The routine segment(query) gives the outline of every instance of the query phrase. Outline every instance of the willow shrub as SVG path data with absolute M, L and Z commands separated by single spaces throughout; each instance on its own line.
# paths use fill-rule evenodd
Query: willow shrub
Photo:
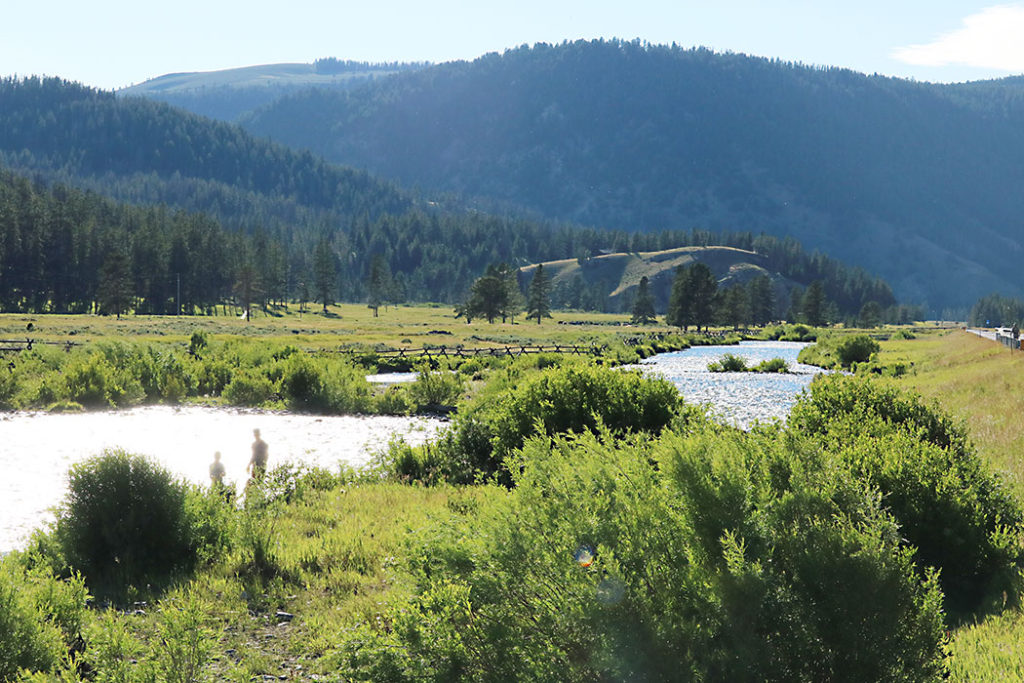
M 60 580 L 43 573 L 27 572 L 13 555 L 0 560 L 0 681 L 15 680 L 20 670 L 50 672 L 58 666 L 72 641 L 78 637 L 86 607 L 87 595 L 83 581 L 77 576 L 67 580 Z
M 593 430 L 601 425 L 615 433 L 659 433 L 683 410 L 683 401 L 676 387 L 666 380 L 644 377 L 641 373 L 581 363 L 565 363 L 554 367 L 518 375 L 512 380 L 498 376 L 495 380 L 506 389 L 501 394 L 485 390 L 487 400 L 456 418 L 452 426 L 434 444 L 424 447 L 418 464 L 406 457 L 403 461 L 408 467 L 397 472 L 400 476 L 415 477 L 424 470 L 423 463 L 431 463 L 441 470 L 440 477 L 456 483 L 465 483 L 498 475 L 505 483 L 509 481 L 504 471 L 504 460 L 531 436 L 538 433 L 549 435 Z
M 955 618 L 999 605 L 1019 592 L 1018 575 L 1024 564 L 1024 513 L 1007 486 L 979 458 L 962 428 L 942 411 L 913 394 L 858 377 L 832 376 L 816 380 L 790 413 L 790 430 L 814 437 L 863 480 L 883 493 L 883 502 L 901 526 L 901 535 L 918 550 L 920 563 L 938 569 L 950 612 Z
M 668 433 L 655 443 L 643 437 L 616 438 L 606 431 L 602 436 L 532 438 L 513 462 L 514 489 L 473 513 L 416 532 L 410 554 L 419 589 L 409 602 L 395 606 L 381 621 L 353 630 L 329 662 L 355 680 L 531 680 L 938 681 L 943 671 L 941 594 L 933 576 L 914 572 L 913 551 L 900 545 L 898 528 L 869 489 L 815 450 L 782 438 L 774 440 L 708 432 L 687 438 Z
M 356 413 L 369 411 L 373 404 L 370 386 L 366 380 L 364 371 L 342 360 L 317 358 L 298 353 L 289 356 L 281 365 L 281 392 L 289 407 L 296 410 L 323 413 Z
M 208 558 L 229 545 L 229 533 L 224 527 L 230 524 L 230 513 L 212 500 L 189 502 L 189 489 L 162 467 L 142 457 L 119 450 L 108 450 L 101 455 L 73 466 L 70 471 L 68 491 L 56 517 L 56 536 L 66 564 L 82 573 L 94 591 L 109 596 L 123 595 L 131 588 L 158 587 L 178 575 L 190 571 L 200 557 Z

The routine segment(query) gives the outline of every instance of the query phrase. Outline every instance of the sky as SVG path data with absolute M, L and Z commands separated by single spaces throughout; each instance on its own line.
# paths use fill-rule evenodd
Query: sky
M 467 60 L 525 44 L 596 38 L 622 38 L 778 58 L 809 65 L 827 65 L 924 81 L 949 82 L 995 78 L 1024 72 L 1024 2 L 925 0 L 620 0 L 302 0 L 178 0 L 156 4 L 142 0 L 37 0 L 5 3 L 0 29 L 0 76 L 54 75 L 104 89 L 115 89 L 173 72 L 204 71 L 282 62 L 309 62 L 322 57 L 375 62 Z

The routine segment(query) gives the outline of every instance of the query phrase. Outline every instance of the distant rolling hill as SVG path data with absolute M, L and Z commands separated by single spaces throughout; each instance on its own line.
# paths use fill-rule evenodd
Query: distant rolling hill
M 608 301 L 607 309 L 629 311 L 629 305 L 641 278 L 647 276 L 655 302 L 655 309 L 660 315 L 666 311 L 673 281 L 678 267 L 700 262 L 708 266 L 718 281 L 720 289 L 745 283 L 760 275 L 767 275 L 773 281 L 777 316 L 782 318 L 790 305 L 790 293 L 799 283 L 769 268 L 769 260 L 766 256 L 744 249 L 718 246 L 706 247 L 693 246 L 659 251 L 605 254 L 585 259 L 566 259 L 541 263 L 553 289 L 581 286 L 586 289 L 599 288 Z M 520 279 L 524 286 L 534 277 L 538 263 L 520 268 Z M 572 284 L 578 278 L 580 285 Z
M 333 90 L 343 90 L 394 74 L 420 68 L 426 65 L 410 63 L 378 64 L 323 59 L 313 63 L 288 63 L 261 65 L 204 72 L 185 72 L 164 75 L 120 90 L 120 95 L 143 96 L 162 101 L 208 117 L 232 122 L 244 114 L 269 104 L 286 95 L 310 88 Z
M 527 211 L 531 215 L 633 231 L 672 229 L 746 230 L 790 237 L 883 275 L 901 298 L 928 304 L 935 313 L 948 306 L 964 307 L 991 290 L 1024 296 L 1024 283 L 1019 276 L 1024 254 L 1024 96 L 1016 80 L 943 86 L 865 75 L 842 69 L 807 67 L 747 56 L 613 41 L 591 41 L 523 48 L 390 76 L 345 92 L 310 90 L 286 96 L 242 120 L 249 131 L 427 190 L 441 190 L 480 200 L 480 207 Z

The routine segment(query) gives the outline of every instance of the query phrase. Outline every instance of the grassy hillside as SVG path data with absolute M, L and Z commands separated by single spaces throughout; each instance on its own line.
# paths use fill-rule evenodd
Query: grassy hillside
M 314 63 L 289 63 L 261 65 L 205 72 L 191 72 L 167 74 L 117 91 L 123 95 L 150 97 L 204 116 L 232 122 L 244 114 L 269 104 L 279 98 L 306 88 L 345 89 L 406 70 L 423 67 L 418 64 L 372 64 L 345 62 L 334 60 L 319 60 Z
M 685 247 L 658 251 L 606 254 L 584 259 L 566 259 L 541 263 L 554 287 L 570 287 L 578 277 L 586 289 L 598 287 L 605 291 L 612 310 L 629 309 L 622 302 L 631 300 L 641 278 L 647 276 L 658 312 L 666 310 L 676 269 L 699 261 L 709 266 L 719 282 L 719 287 L 728 287 L 734 284 L 745 284 L 758 275 L 769 275 L 775 284 L 775 298 L 779 308 L 784 311 L 789 305 L 790 289 L 798 283 L 768 269 L 768 259 L 763 255 L 747 250 L 729 247 Z M 533 277 L 537 264 L 521 268 L 523 282 L 527 282 Z

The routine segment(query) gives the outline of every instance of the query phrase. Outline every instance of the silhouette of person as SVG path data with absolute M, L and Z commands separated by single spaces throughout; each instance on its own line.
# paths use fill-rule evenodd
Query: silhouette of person
M 247 471 L 253 479 L 258 481 L 262 479 L 265 472 L 268 458 L 268 444 L 260 438 L 260 429 L 254 429 L 253 433 L 255 439 L 252 445 L 252 456 L 247 467 Z
M 221 454 L 219 451 L 214 453 L 214 460 L 209 469 L 209 474 L 212 486 L 217 487 L 223 486 L 223 479 L 225 475 L 225 468 L 221 461 Z

